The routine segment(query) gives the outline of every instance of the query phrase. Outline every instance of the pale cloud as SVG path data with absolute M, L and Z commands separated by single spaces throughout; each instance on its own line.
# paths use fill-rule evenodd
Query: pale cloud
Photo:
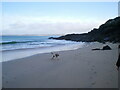
M 55 17 L 57 18 L 49 17 L 30 17 L 14 16 L 15 17 L 9 16 L 4 16 L 3 19 L 3 35 L 12 35 L 16 34 L 14 35 L 30 34 L 35 34 L 39 35 L 44 34 L 59 34 L 76 33 L 82 33 L 87 32 L 94 28 L 98 28 L 98 26 L 103 23 L 104 23 L 105 20 L 100 20 L 102 21 L 98 20 L 94 19 L 95 20 L 91 19 L 92 20 L 84 19 L 77 19 L 70 17 L 65 18 L 63 17 Z

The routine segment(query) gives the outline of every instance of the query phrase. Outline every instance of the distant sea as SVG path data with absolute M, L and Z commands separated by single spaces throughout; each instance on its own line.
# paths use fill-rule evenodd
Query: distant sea
M 0 41 L 0 47 L 2 47 L 0 51 L 2 52 L 3 60 L 1 61 L 7 61 L 19 58 L 21 58 L 33 55 L 39 53 L 45 53 L 49 52 L 58 51 L 71 50 L 76 49 L 83 46 L 85 44 L 81 42 L 69 41 L 63 40 L 59 40 L 47 39 L 50 37 L 60 37 L 58 36 L 2 36 L 2 39 Z

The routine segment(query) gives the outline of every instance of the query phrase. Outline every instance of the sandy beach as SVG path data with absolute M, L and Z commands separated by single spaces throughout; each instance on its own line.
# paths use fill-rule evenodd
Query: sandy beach
M 118 57 L 118 53 L 117 44 L 109 44 L 109 46 L 113 49 L 111 50 L 97 50 L 93 51 L 90 49 L 97 48 L 101 48 L 105 45 L 104 44 L 98 43 L 93 43 L 86 47 L 85 47 L 75 50 L 62 51 L 56 52 L 60 54 L 59 58 L 51 60 L 52 56 L 51 53 L 38 54 L 24 58 L 11 61 L 3 62 L 2 67 L 3 74 L 2 72 L 3 78 L 2 76 L 3 82 L 3 87 L 6 88 L 118 88 L 118 72 L 116 69 L 115 63 L 116 63 Z

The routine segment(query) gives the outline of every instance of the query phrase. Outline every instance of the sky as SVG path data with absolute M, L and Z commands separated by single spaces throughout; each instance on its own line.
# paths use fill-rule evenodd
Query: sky
M 78 33 L 85 33 L 92 30 L 94 28 L 98 28 L 101 24 L 105 23 L 108 19 L 112 19 L 118 16 L 118 3 L 116 2 L 3 2 L 2 5 L 2 18 L 3 23 L 2 34 L 5 35 L 42 35 L 59 34 Z

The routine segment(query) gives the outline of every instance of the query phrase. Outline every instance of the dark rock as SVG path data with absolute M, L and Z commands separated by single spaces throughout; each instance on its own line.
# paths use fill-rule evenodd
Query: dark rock
M 120 45 L 118 47 L 120 50 Z
M 94 48 L 96 49 L 91 49 L 94 50 L 102 50 L 99 48 Z
M 118 68 L 119 71 L 120 63 L 120 53 L 117 61 L 116 64 L 116 65 Z
M 54 39 L 54 37 L 50 37 L 47 39 Z
M 111 50 L 111 47 L 107 45 L 105 46 L 104 46 L 102 50 Z

